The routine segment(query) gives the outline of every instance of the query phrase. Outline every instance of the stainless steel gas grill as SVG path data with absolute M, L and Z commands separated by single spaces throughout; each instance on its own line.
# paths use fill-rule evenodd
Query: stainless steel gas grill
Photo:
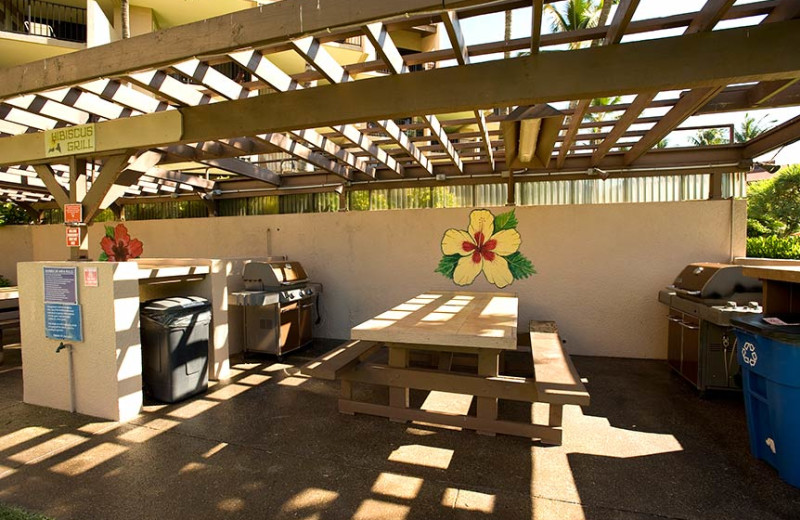
M 745 314 L 761 313 L 761 281 L 742 275 L 742 266 L 716 263 L 693 263 L 685 267 L 671 285 L 659 292 L 659 301 L 669 306 L 668 323 L 668 361 L 671 367 L 694 385 L 701 392 L 710 389 L 736 390 L 742 388 L 734 349 L 735 335 L 730 326 L 730 319 Z
M 307 345 L 312 342 L 313 311 L 320 292 L 317 284 L 310 283 L 305 271 L 300 263 L 291 261 L 269 262 L 252 261 L 246 264 L 243 271 L 244 291 L 231 293 L 231 304 L 243 306 L 244 352 L 259 352 L 273 354 L 280 357 L 287 353 Z

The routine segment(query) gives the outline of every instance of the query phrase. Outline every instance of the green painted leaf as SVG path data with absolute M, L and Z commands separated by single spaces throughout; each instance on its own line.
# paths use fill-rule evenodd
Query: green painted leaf
M 537 272 L 531 262 L 523 255 L 518 251 L 504 258 L 508 261 L 508 265 L 514 279 L 526 278 Z
M 99 256 L 98 261 L 108 261 L 108 257 L 106 253 L 104 252 L 102 252 Z
M 453 279 L 453 275 L 458 262 L 460 260 L 461 256 L 457 254 L 452 255 L 444 255 L 440 261 L 438 266 L 435 270 L 435 272 L 439 272 L 449 279 Z
M 115 236 L 114 227 L 110 226 L 105 226 L 105 236 L 113 240 L 115 240 Z
M 516 219 L 514 209 L 512 211 L 500 214 L 495 216 L 494 221 L 494 232 L 496 233 L 499 231 L 516 228 L 518 224 L 518 220 Z

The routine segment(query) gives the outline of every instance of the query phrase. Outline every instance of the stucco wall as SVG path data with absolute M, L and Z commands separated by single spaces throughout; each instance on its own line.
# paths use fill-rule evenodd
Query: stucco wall
M 705 201 L 697 202 L 521 207 L 515 208 L 523 241 L 521 251 L 533 262 L 539 274 L 516 282 L 508 288 L 520 296 L 520 323 L 523 328 L 529 319 L 555 319 L 571 353 L 648 358 L 666 357 L 666 311 L 657 301 L 657 291 L 670 282 L 685 264 L 695 261 L 726 261 L 745 252 L 745 205 L 743 201 Z M 469 209 L 425 209 L 421 210 L 282 215 L 128 222 L 130 233 L 144 242 L 144 257 L 227 257 L 285 255 L 302 263 L 313 280 L 323 283 L 322 308 L 323 321 L 314 331 L 320 337 L 347 338 L 351 326 L 414 295 L 429 289 L 453 289 L 453 283 L 434 272 L 440 256 L 439 243 L 446 228 L 467 228 Z M 31 231 L 35 260 L 57 260 L 66 257 L 62 226 L 45 226 Z M 103 227 L 99 223 L 90 230 L 90 256 L 97 258 Z M 482 277 L 469 289 L 494 290 Z M 493 208 L 496 214 L 506 208 Z M 0 229 L 1 241 L 6 230 Z
M 15 285 L 17 284 L 17 271 L 16 264 L 19 262 L 32 261 L 34 258 L 33 237 L 32 228 L 28 226 L 4 226 L 0 228 L 0 275 L 8 279 Z

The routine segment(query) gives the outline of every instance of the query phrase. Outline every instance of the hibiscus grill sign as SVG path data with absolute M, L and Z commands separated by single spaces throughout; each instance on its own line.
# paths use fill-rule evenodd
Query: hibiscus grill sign
M 518 222 L 513 211 L 496 215 L 485 209 L 471 211 L 468 230 L 451 228 L 446 231 L 441 242 L 441 250 L 444 255 L 435 271 L 451 279 L 459 286 L 471 285 L 482 271 L 487 281 L 502 289 L 517 279 L 526 278 L 536 273 L 532 263 L 518 250 L 522 240 L 517 229 Z
M 128 230 L 124 224 L 119 224 L 115 227 L 109 226 L 105 226 L 105 235 L 100 243 L 103 252 L 99 256 L 100 261 L 122 262 L 140 257 L 143 252 L 143 245 L 141 241 L 137 239 L 131 239 Z

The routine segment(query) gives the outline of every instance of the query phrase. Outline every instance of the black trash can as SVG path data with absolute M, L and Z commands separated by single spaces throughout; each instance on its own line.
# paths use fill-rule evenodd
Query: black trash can
M 208 347 L 211 313 L 209 301 L 199 297 L 189 296 L 151 300 L 143 303 L 140 310 L 141 320 L 141 334 L 144 390 L 147 395 L 162 402 L 173 403 L 208 390 Z

